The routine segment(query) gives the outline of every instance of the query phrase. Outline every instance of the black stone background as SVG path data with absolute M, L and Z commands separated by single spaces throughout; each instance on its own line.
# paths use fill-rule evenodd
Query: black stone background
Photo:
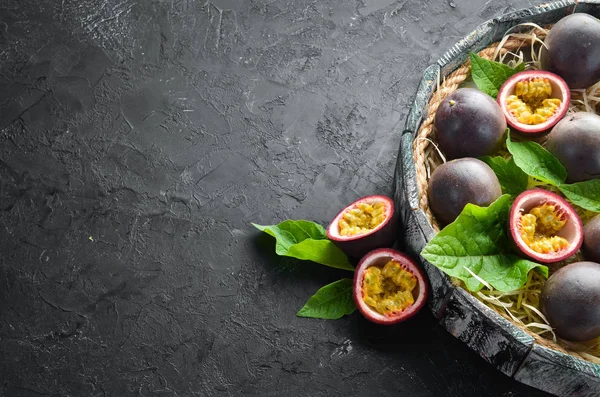
M 0 395 L 5 396 L 461 396 L 545 396 L 502 375 L 438 325 L 427 309 L 407 323 L 391 327 L 375 326 L 356 313 L 336 321 L 296 318 L 295 313 L 317 289 L 349 273 L 275 256 L 273 240 L 252 228 L 250 222 L 270 224 L 287 219 L 310 219 L 326 225 L 340 208 L 362 195 L 392 193 L 392 179 L 401 130 L 423 69 L 478 24 L 501 13 L 541 2 L 497 0 L 409 1 L 375 0 L 46 0 L 0 0 Z

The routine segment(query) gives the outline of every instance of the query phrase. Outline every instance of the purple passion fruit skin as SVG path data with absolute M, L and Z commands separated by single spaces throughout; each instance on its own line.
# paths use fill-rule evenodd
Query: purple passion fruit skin
M 586 260 L 596 262 L 600 262 L 600 215 L 596 215 L 596 216 L 586 223 L 583 229 L 584 238 L 582 247 L 582 251 L 583 255 Z
M 360 261 L 355 271 L 353 295 L 357 308 L 366 319 L 375 323 L 386 325 L 396 324 L 412 317 L 425 305 L 429 289 L 424 273 L 410 257 L 396 250 L 381 248 L 367 253 Z
M 373 249 L 392 246 L 396 240 L 398 224 L 393 200 L 387 196 L 379 195 L 372 195 L 358 199 L 340 211 L 330 223 L 327 229 L 327 237 L 351 258 L 358 259 Z
M 540 297 L 540 308 L 557 335 L 563 339 L 571 341 L 587 341 L 600 336 L 600 264 L 586 261 L 569 264 L 561 268 L 551 275 L 545 284 Z
M 600 80 L 600 20 L 590 15 L 582 13 L 574 13 L 563 18 L 556 23 L 545 38 L 540 60 L 542 69 L 555 73 L 562 77 L 571 89 L 587 88 Z
M 527 257 L 541 263 L 552 263 L 564 260 L 575 254 L 581 247 L 583 240 L 583 229 L 581 220 L 573 208 L 566 200 L 554 193 L 543 189 L 532 189 L 521 193 L 514 201 L 510 209 L 508 229 L 517 250 Z
M 461 158 L 444 163 L 435 169 L 429 181 L 428 192 L 429 205 L 438 222 L 445 225 L 454 221 L 468 202 L 483 207 L 488 206 L 502 195 L 502 191 L 498 178 L 490 167 L 482 161 L 474 158 Z
M 538 134 L 550 130 L 566 113 L 570 103 L 570 91 L 565 81 L 557 75 L 546 71 L 529 70 L 517 73 L 507 79 L 500 89 L 497 97 L 497 101 L 501 108 L 508 124 L 515 130 L 524 134 Z
M 479 157 L 493 153 L 502 144 L 507 126 L 502 110 L 492 97 L 475 88 L 459 88 L 443 100 L 436 111 L 434 124 L 436 141 L 448 160 L 465 157 Z
M 565 117 L 554 126 L 549 134 L 545 145 L 546 149 L 556 157 L 566 169 L 568 176 L 567 181 L 571 183 L 584 181 L 600 177 L 600 116 L 593 113 L 583 112 L 578 112 Z

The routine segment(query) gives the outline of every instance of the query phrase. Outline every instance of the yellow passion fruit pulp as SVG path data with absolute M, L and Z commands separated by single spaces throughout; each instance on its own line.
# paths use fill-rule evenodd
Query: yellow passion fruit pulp
M 583 243 L 583 227 L 582 222 L 575 210 L 565 199 L 550 191 L 544 189 L 536 188 L 521 193 L 514 201 L 510 210 L 508 227 L 513 241 L 518 249 L 529 258 L 541 263 L 552 263 L 559 262 L 568 258 L 576 253 Z
M 528 213 L 521 215 L 521 236 L 524 242 L 532 249 L 536 252 L 541 253 L 558 252 L 565 249 L 569 246 L 569 242 L 563 237 L 556 235 L 563 227 L 567 223 L 563 212 L 559 210 L 557 206 L 545 202 L 543 205 L 534 207 Z
M 358 260 L 371 250 L 384 247 L 391 247 L 395 242 L 397 235 L 397 223 L 398 217 L 395 212 L 394 200 L 387 196 L 381 195 L 371 195 L 359 199 L 339 211 L 329 224 L 327 231 L 327 237 L 351 258 Z
M 386 263 L 383 267 L 373 266 L 369 267 L 365 272 L 362 285 L 363 295 L 364 302 L 377 312 L 384 315 L 390 315 L 404 310 L 415 302 L 415 297 L 413 293 L 418 282 L 416 277 L 410 272 L 404 269 L 400 262 L 392 259 Z
M 342 236 L 350 236 L 364 233 L 375 228 L 383 222 L 385 218 L 385 206 L 383 202 L 376 202 L 372 204 L 362 202 L 357 204 L 356 208 L 352 208 L 345 212 L 343 216 L 339 221 L 339 234 Z
M 510 95 L 506 98 L 506 107 L 517 120 L 520 123 L 530 125 L 537 125 L 545 122 L 558 111 L 562 102 L 560 98 L 552 98 L 552 86 L 550 82 L 547 78 L 538 78 L 525 79 L 516 83 L 514 94 Z
M 424 272 L 410 257 L 399 251 L 386 248 L 380 248 L 371 251 L 362 257 L 355 270 L 353 281 L 353 298 L 360 313 L 368 320 L 378 324 L 391 325 L 407 320 L 416 314 L 425 304 L 429 289 Z

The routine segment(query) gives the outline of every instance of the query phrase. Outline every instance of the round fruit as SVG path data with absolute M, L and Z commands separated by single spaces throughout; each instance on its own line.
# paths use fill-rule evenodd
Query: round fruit
M 582 248 L 582 252 L 585 258 L 585 259 L 596 262 L 600 262 L 600 215 L 597 215 L 589 221 L 584 227 L 583 230 L 584 238 Z
M 600 177 L 600 116 L 593 113 L 583 112 L 579 112 L 567 116 L 557 123 L 553 128 L 548 137 L 545 147 L 549 151 L 558 159 L 565 168 L 567 172 L 569 182 L 579 182 Z
M 464 157 L 478 157 L 490 154 L 496 150 L 502 142 L 507 126 L 505 118 L 499 106 L 490 96 L 475 88 L 459 88 L 443 100 L 436 111 L 435 118 L 436 140 L 440 148 L 449 160 Z
M 387 196 L 377 195 L 370 195 L 357 200 L 340 211 L 331 222 L 327 230 L 327 237 L 349 256 L 353 258 L 359 258 L 369 251 L 382 247 L 391 247 L 395 241 L 397 229 L 397 218 L 393 200 Z
M 582 222 L 573 208 L 566 200 L 554 193 L 541 189 L 532 189 L 521 193 L 515 200 L 512 205 L 509 216 L 509 228 L 512 238 L 519 250 L 529 258 L 542 263 L 551 263 L 564 260 L 576 253 L 582 245 L 583 237 Z
M 540 60 L 542 69 L 555 73 L 562 77 L 571 89 L 587 88 L 600 80 L 600 20 L 590 15 L 583 13 L 574 13 L 563 18 L 556 23 L 545 38 Z
M 517 131 L 527 134 L 535 134 L 550 130 L 566 113 L 570 103 L 570 91 L 564 80 L 557 75 L 549 72 L 532 70 L 517 73 L 506 80 L 500 89 L 497 97 L 497 101 L 505 115 L 508 124 Z
M 425 276 L 422 271 L 411 258 L 404 254 L 395 250 L 382 248 L 371 251 L 362 258 L 355 271 L 353 295 L 356 305 L 363 316 L 372 322 L 389 325 L 403 321 L 413 316 L 424 306 L 428 293 L 428 288 Z
M 540 308 L 557 335 L 564 339 L 572 341 L 587 341 L 600 336 L 600 264 L 592 262 L 576 262 L 561 268 L 551 275 L 545 284 L 540 297 Z
M 474 158 L 461 158 L 444 163 L 435 169 L 429 181 L 428 192 L 429 205 L 438 222 L 445 225 L 453 222 L 463 209 L 466 204 L 470 203 L 484 207 L 489 205 L 502 195 L 502 191 L 498 178 L 490 167 L 482 161 Z

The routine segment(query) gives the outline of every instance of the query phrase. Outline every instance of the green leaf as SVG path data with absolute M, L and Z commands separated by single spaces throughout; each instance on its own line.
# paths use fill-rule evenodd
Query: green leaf
M 284 255 L 289 248 L 289 247 L 306 239 L 313 239 L 318 240 L 327 238 L 326 230 L 320 225 L 311 221 L 301 220 L 287 220 L 275 225 L 264 226 L 252 223 L 253 226 L 277 239 L 276 246 L 276 252 L 280 255 Z
M 353 279 L 345 278 L 320 288 L 298 312 L 296 316 L 303 317 L 307 317 L 325 319 L 338 319 L 344 316 L 353 313 L 356 309 L 355 303 L 353 297 Z
M 566 180 L 567 172 L 558 159 L 536 142 L 529 141 L 525 142 L 513 142 L 510 137 L 510 132 L 506 140 L 507 147 L 516 165 L 527 174 L 543 182 L 556 186 L 558 186 Z
M 480 90 L 495 98 L 496 97 L 501 86 L 509 77 L 516 73 L 524 70 L 525 65 L 522 63 L 515 68 L 512 68 L 504 64 L 498 62 L 487 60 L 474 53 L 470 53 L 471 64 L 472 66 L 471 70 L 472 78 L 475 83 Z
M 467 204 L 457 219 L 442 230 L 428 243 L 420 254 L 431 263 L 452 277 L 462 280 L 470 291 L 477 291 L 483 287 L 482 283 L 471 274 L 469 270 L 498 290 L 506 292 L 517 289 L 525 283 L 530 270 L 537 268 L 541 273 L 547 277 L 548 267 L 520 258 L 509 251 L 509 237 L 506 232 L 511 196 L 507 194 L 500 197 L 488 207 L 481 207 L 471 204 Z
M 275 250 L 278 255 L 291 257 L 303 260 L 307 260 L 335 268 L 352 271 L 354 271 L 354 268 L 346 256 L 332 241 L 328 240 L 325 229 L 320 225 L 310 221 L 302 220 L 287 220 L 275 225 L 271 225 L 265 226 L 252 223 L 254 227 L 270 235 L 276 239 L 276 243 Z
M 600 212 L 600 179 L 596 179 L 572 184 L 563 184 L 558 187 L 564 195 L 574 204 L 582 208 L 595 212 Z
M 317 263 L 336 268 L 345 270 L 354 271 L 355 269 L 349 262 L 347 257 L 331 240 L 317 240 L 307 239 L 299 243 L 291 246 L 285 255 L 299 259 L 312 261 Z
M 514 195 L 517 195 L 526 190 L 529 178 L 527 174 L 525 173 L 517 166 L 512 158 L 508 161 L 503 157 L 499 156 L 495 157 L 485 156 L 480 159 L 490 166 L 497 176 L 502 188 L 503 193 Z

